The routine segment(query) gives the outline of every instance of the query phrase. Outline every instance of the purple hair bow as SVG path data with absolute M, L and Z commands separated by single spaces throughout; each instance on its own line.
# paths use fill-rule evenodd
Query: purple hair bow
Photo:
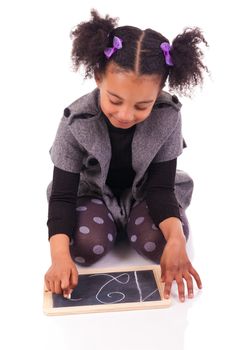
M 171 47 L 169 43 L 167 42 L 163 42 L 160 46 L 161 50 L 162 49 L 165 59 L 166 64 L 170 66 L 173 66 L 174 65 L 172 61 L 172 59 L 170 55 L 170 51 Z
M 114 36 L 113 39 L 113 47 L 109 47 L 104 50 L 104 52 L 105 56 L 109 59 L 112 55 L 112 54 L 116 52 L 117 50 L 122 48 L 122 39 L 118 38 L 120 37 Z

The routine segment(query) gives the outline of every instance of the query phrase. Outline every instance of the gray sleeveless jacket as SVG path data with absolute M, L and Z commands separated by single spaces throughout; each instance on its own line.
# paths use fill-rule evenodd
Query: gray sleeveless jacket
M 119 228 L 123 228 L 127 222 L 132 204 L 144 200 L 147 177 L 147 170 L 151 162 L 159 162 L 171 160 L 179 156 L 182 152 L 185 143 L 182 136 L 180 111 L 181 105 L 176 96 L 172 96 L 166 92 L 162 92 L 156 101 L 148 118 L 136 126 L 132 144 L 132 165 L 136 174 L 131 188 L 126 190 L 123 194 L 119 204 L 111 189 L 105 184 L 111 159 L 111 146 L 107 126 L 99 105 L 99 89 L 95 88 L 92 92 L 81 97 L 65 109 L 53 144 L 50 150 L 51 158 L 55 166 L 63 170 L 80 174 L 80 182 L 77 196 L 95 196 L 103 199 Z M 193 188 L 193 182 L 187 173 L 177 169 L 175 184 L 175 191 L 176 197 L 181 207 L 185 208 L 190 204 Z M 52 182 L 47 189 L 48 200 L 50 198 Z

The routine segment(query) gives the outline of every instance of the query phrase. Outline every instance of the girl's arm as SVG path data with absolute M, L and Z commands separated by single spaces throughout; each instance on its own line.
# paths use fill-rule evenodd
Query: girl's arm
M 64 297 L 68 297 L 72 292 L 73 288 L 77 285 L 78 281 L 78 272 L 76 266 L 71 257 L 69 247 L 69 239 L 68 235 L 60 233 L 62 234 L 57 234 L 51 237 L 50 242 L 51 258 L 52 262 L 51 266 L 45 275 L 45 282 L 47 289 L 55 293 L 59 294 L 63 293 Z
M 54 167 L 53 175 L 52 188 L 51 195 L 49 200 L 48 221 L 47 220 L 49 240 L 54 235 L 58 233 L 64 233 L 69 236 L 70 240 L 71 240 L 75 230 L 76 226 L 76 207 L 77 195 L 80 177 L 80 173 L 73 173 Z
M 186 239 L 183 230 L 178 203 L 175 196 L 174 190 L 177 159 L 158 163 L 152 163 L 149 168 L 148 177 L 146 200 L 150 214 L 154 222 L 161 230 L 167 242 L 166 244 L 160 261 L 162 273 L 162 278 L 165 283 L 165 296 L 169 297 L 173 280 L 177 282 L 180 300 L 183 301 L 185 296 L 184 289 L 185 289 L 183 279 L 186 280 L 188 291 L 188 296 L 192 298 L 193 292 L 193 283 L 192 276 L 194 277 L 199 288 L 201 288 L 201 284 L 200 277 L 192 266 L 186 252 Z
M 77 285 L 78 279 L 78 274 L 76 266 L 71 257 L 70 252 L 70 241 L 72 238 L 76 225 L 76 211 L 75 211 L 79 181 L 79 174 L 72 173 L 64 171 L 58 168 L 54 167 L 52 191 L 49 202 L 48 224 L 51 256 L 52 263 L 51 266 L 45 275 L 45 282 L 47 289 L 55 293 L 63 293 L 65 297 L 70 294 L 73 288 Z

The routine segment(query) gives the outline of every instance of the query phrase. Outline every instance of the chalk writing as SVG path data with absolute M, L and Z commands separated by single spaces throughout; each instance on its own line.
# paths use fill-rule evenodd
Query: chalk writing
M 53 294 L 53 307 L 63 307 L 76 306 L 106 304 L 128 303 L 133 302 L 143 302 L 161 300 L 161 298 L 155 278 L 152 270 L 144 270 L 140 271 L 130 271 L 106 273 L 101 273 L 80 275 L 78 284 L 71 295 L 71 299 L 66 299 L 61 295 Z
M 98 274 L 98 277 L 100 275 L 108 276 L 111 278 L 108 282 L 103 285 L 97 293 L 96 295 L 96 299 L 101 303 L 105 304 L 108 302 L 105 302 L 100 299 L 99 300 L 99 295 L 105 286 L 106 286 L 113 281 L 119 282 L 119 283 L 123 284 L 127 284 L 129 280 L 129 274 L 125 273 L 124 273 L 120 275 L 116 277 L 115 277 L 109 274 Z M 113 293 L 115 296 L 116 294 L 120 296 L 121 296 L 121 298 L 116 300 L 117 301 L 111 301 L 111 303 L 116 303 L 121 301 L 125 298 L 125 294 L 121 292 L 110 292 L 106 295 L 110 298 L 112 298 Z M 128 279 L 124 282 L 119 280 L 123 276 L 126 276 L 127 278 Z M 92 275 L 89 277 L 96 277 L 97 275 Z

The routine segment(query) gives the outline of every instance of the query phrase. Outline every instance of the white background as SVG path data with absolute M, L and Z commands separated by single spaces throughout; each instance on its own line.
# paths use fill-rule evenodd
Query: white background
M 215 348 L 229 349 L 233 346 L 230 321 L 232 314 L 232 194 L 232 93 L 231 89 L 233 53 L 230 26 L 232 19 L 229 1 L 214 2 L 210 1 L 123 1 L 73 1 L 69 0 L 11 1 L 0 1 L 0 50 L 1 117 L 0 140 L 1 162 L 1 306 L 0 310 L 1 324 L 1 347 L 5 349 L 21 348 L 28 349 L 109 349 L 161 349 L 187 350 Z M 197 89 L 192 99 L 182 98 L 183 108 L 183 133 L 188 146 L 179 160 L 179 167 L 191 174 L 195 182 L 195 188 L 192 204 L 188 211 L 192 232 L 188 247 L 189 254 L 203 281 L 203 291 L 195 291 L 195 298 L 182 304 L 178 301 L 175 285 L 172 294 L 172 306 L 168 309 L 53 317 L 43 316 L 42 309 L 43 276 L 50 263 L 46 224 L 47 214 L 46 188 L 52 177 L 52 165 L 48 152 L 53 140 L 64 108 L 75 99 L 95 87 L 93 81 L 83 82 L 83 77 L 72 72 L 70 59 L 71 41 L 69 37 L 70 30 L 79 22 L 88 20 L 91 7 L 96 8 L 102 15 L 109 14 L 120 19 L 119 25 L 134 25 L 144 29 L 150 27 L 164 34 L 170 41 L 187 26 L 201 26 L 210 47 L 206 52 L 206 62 L 211 72 L 211 77 L 206 77 L 203 89 Z M 95 266 L 143 264 L 144 260 L 125 247 L 126 251 L 117 249 Z

